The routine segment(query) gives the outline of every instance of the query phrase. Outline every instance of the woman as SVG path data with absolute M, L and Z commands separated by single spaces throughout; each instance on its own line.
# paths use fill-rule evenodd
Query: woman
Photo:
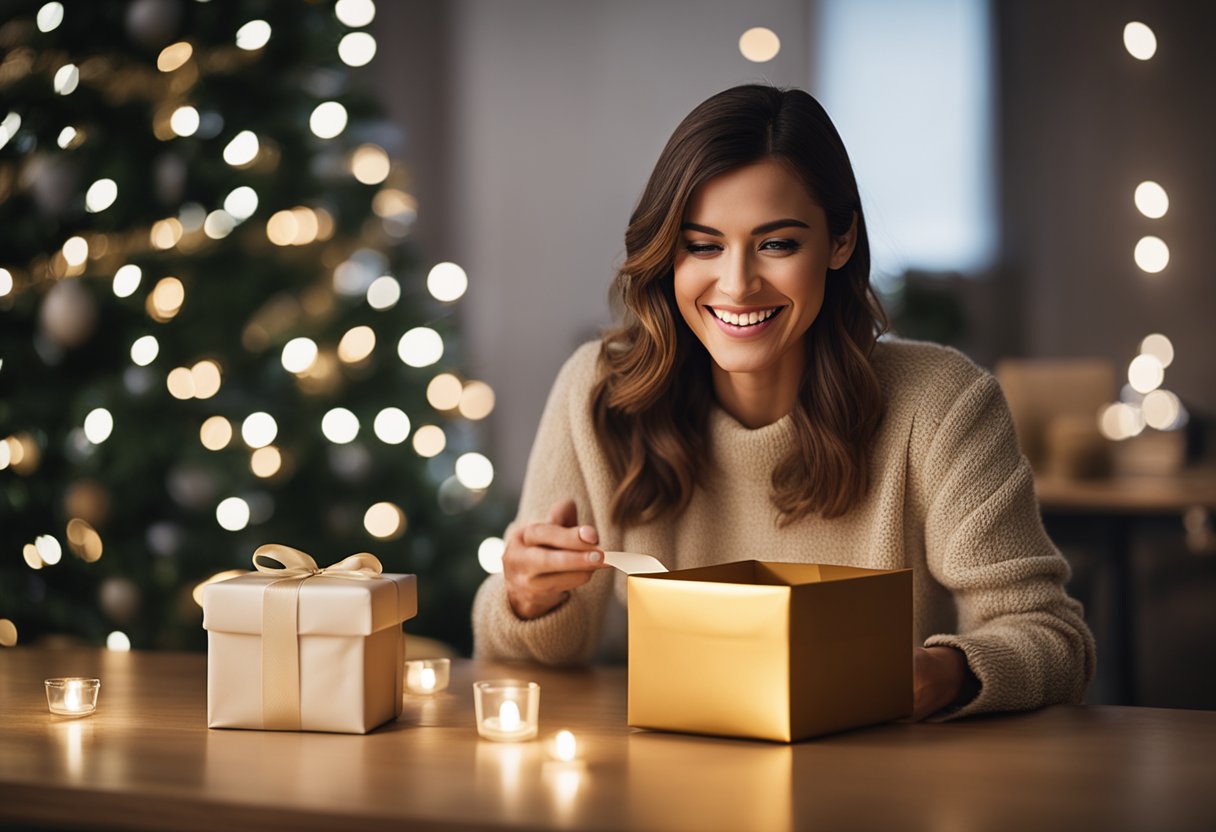
M 993 377 L 953 350 L 925 343 L 878 340 L 886 321 L 869 284 L 869 244 L 854 175 L 843 144 L 823 108 L 806 92 L 745 85 L 715 95 L 690 112 L 664 148 L 626 231 L 627 258 L 613 286 L 624 307 L 624 322 L 601 341 L 580 347 L 561 371 L 548 400 L 529 462 L 517 520 L 508 531 L 503 574 L 488 577 L 474 604 L 475 653 L 485 657 L 525 658 L 557 664 L 585 661 L 596 651 L 616 573 L 602 564 L 605 549 L 654 554 L 671 570 L 751 558 L 914 569 L 914 718 L 947 717 L 1080 700 L 1094 669 L 1094 646 L 1080 609 L 1061 589 L 1070 569 L 1041 528 L 1029 465 L 1018 450 L 1007 406 Z

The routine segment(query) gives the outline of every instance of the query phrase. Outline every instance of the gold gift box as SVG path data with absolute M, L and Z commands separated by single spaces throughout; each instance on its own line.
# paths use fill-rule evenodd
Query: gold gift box
M 366 581 L 321 575 L 308 579 L 299 587 L 296 626 L 298 649 L 298 698 L 300 730 L 365 734 L 379 725 L 397 718 L 403 709 L 404 638 L 402 622 L 415 616 L 417 609 L 416 575 L 386 574 Z M 264 638 L 264 593 L 276 577 L 254 572 L 204 587 L 204 627 L 208 632 L 208 727 L 283 730 L 264 723 L 264 697 L 282 695 L 263 690 Z
M 628 577 L 628 725 L 641 728 L 754 738 L 787 742 L 908 716 L 912 707 L 912 570 L 878 570 L 840 566 L 752 561 Z

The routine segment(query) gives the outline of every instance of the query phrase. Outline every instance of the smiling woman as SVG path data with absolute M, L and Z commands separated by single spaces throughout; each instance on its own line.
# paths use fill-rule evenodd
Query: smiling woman
M 959 353 L 936 345 L 880 338 L 886 321 L 871 288 L 867 228 L 848 154 L 822 106 L 803 91 L 743 85 L 705 100 L 678 126 L 659 158 L 625 233 L 627 257 L 613 285 L 625 313 L 619 327 L 575 352 L 554 384 L 533 446 L 517 519 L 507 531 L 502 573 L 485 580 L 474 606 L 475 653 L 483 657 L 532 659 L 557 664 L 585 661 L 597 653 L 613 597 L 614 573 L 603 565 L 605 549 L 647 553 L 674 570 L 748 558 L 914 571 L 913 681 L 915 718 L 948 717 L 1080 700 L 1094 668 L 1094 646 L 1079 605 L 1062 591 L 1069 569 L 1040 524 L 1029 465 L 1019 451 L 1007 407 L 994 379 Z

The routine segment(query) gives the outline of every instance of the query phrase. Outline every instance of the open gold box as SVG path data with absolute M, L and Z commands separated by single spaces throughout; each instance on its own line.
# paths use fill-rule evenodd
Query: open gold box
M 629 639 L 628 725 L 642 728 L 766 739 L 787 742 L 908 716 L 912 706 L 912 570 L 879 570 L 827 565 L 750 561 L 628 577 Z

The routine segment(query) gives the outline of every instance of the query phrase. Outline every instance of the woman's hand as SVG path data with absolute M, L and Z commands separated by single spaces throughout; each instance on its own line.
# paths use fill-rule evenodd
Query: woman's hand
M 920 721 L 951 704 L 958 697 L 968 670 L 966 658 L 961 651 L 951 647 L 937 646 L 928 648 L 914 648 L 913 665 L 913 685 L 914 695 L 912 720 Z
M 506 549 L 503 556 L 503 571 L 509 604 L 520 619 L 537 618 L 554 609 L 567 599 L 571 590 L 588 582 L 597 569 L 605 568 L 603 551 L 598 548 L 598 533 L 593 526 L 577 526 L 577 508 L 573 500 L 566 499 L 551 507 L 547 523 L 534 523 L 514 529 L 508 536 Z

